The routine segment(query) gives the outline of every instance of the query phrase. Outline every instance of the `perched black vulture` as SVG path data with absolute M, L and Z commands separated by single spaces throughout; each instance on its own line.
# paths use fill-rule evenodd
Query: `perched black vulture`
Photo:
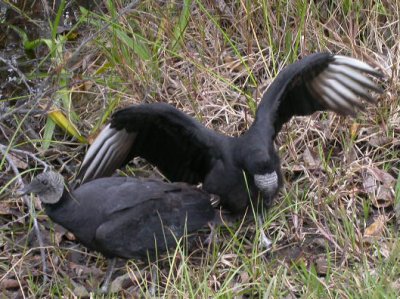
M 158 167 L 170 181 L 181 181 L 193 184 L 202 182 L 205 191 L 219 196 L 222 207 L 232 212 L 243 212 L 249 203 L 249 199 L 258 200 L 258 190 L 264 199 L 256 202 L 269 205 L 282 183 L 279 157 L 274 147 L 274 139 L 281 129 L 282 125 L 295 115 L 309 115 L 318 110 L 331 110 L 343 115 L 355 115 L 356 110 L 363 108 L 361 97 L 371 103 L 375 102 L 368 90 L 382 92 L 364 73 L 381 78 L 381 74 L 368 65 L 356 59 L 324 53 L 317 53 L 306 57 L 282 70 L 264 94 L 257 110 L 255 120 L 247 132 L 236 138 L 217 133 L 205 127 L 196 120 L 171 106 L 161 103 L 136 105 L 118 111 L 112 116 L 110 124 L 106 126 L 89 149 L 83 162 L 77 179 L 84 183 L 98 177 L 111 175 L 116 169 L 124 165 L 135 156 L 140 156 Z
M 166 183 L 158 180 L 123 177 L 113 177 L 96 179 L 85 184 L 70 192 L 64 185 L 64 178 L 57 172 L 45 172 L 40 174 L 24 189 L 23 193 L 33 192 L 37 194 L 44 205 L 47 215 L 55 222 L 72 232 L 81 243 L 90 249 L 100 252 L 106 257 L 113 260 L 109 263 L 109 267 L 103 287 L 107 288 L 113 269 L 116 256 L 127 259 L 134 258 L 154 258 L 156 254 L 176 245 L 176 241 L 186 234 L 192 233 L 201 228 L 214 219 L 215 212 L 210 202 L 210 195 L 201 190 L 183 183 Z

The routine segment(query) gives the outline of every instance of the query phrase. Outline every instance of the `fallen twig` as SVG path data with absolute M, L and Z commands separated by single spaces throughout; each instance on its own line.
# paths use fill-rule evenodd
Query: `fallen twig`
M 7 150 L 7 146 L 0 144 L 0 149 L 3 153 L 4 154 L 8 152 L 9 151 L 11 151 L 17 154 L 22 155 L 28 156 L 43 166 L 44 166 L 44 171 L 46 171 L 50 166 L 45 162 L 37 157 L 32 153 L 27 151 L 16 149 L 11 149 Z M 16 171 L 13 168 L 14 172 Z

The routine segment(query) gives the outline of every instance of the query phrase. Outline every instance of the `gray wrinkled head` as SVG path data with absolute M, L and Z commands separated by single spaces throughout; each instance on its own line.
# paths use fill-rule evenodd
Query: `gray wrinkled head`
M 58 202 L 61 198 L 64 190 L 64 180 L 62 176 L 58 173 L 53 171 L 47 171 L 49 172 L 44 172 L 36 176 L 29 185 L 25 186 L 26 187 L 22 190 L 22 194 L 33 193 L 37 194 L 40 199 L 43 203 L 50 204 L 54 204 Z
M 278 175 L 276 171 L 274 171 L 270 173 L 260 174 L 255 174 L 254 177 L 254 182 L 256 186 L 263 194 L 265 199 L 268 203 L 271 201 L 278 191 L 279 187 L 279 182 Z

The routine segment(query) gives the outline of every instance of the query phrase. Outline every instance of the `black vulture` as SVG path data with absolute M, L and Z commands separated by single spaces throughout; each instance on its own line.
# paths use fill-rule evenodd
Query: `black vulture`
M 294 116 L 305 116 L 321 110 L 330 110 L 342 115 L 355 115 L 356 111 L 363 108 L 362 98 L 374 104 L 374 98 L 369 94 L 369 90 L 381 92 L 380 88 L 364 74 L 381 77 L 380 73 L 367 64 L 353 58 L 325 53 L 317 53 L 308 56 L 288 66 L 280 72 L 264 94 L 256 112 L 255 121 L 245 133 L 238 137 L 231 137 L 216 132 L 205 127 L 193 118 L 171 106 L 163 103 L 144 104 L 127 107 L 114 113 L 109 124 L 102 131 L 88 150 L 76 180 L 83 182 L 96 178 L 111 175 L 114 171 L 127 163 L 134 157 L 139 156 L 158 167 L 169 181 L 181 181 L 193 184 L 202 183 L 203 189 L 209 193 L 218 195 L 223 208 L 235 213 L 244 211 L 252 199 L 254 203 L 269 205 L 282 184 L 280 161 L 274 146 L 274 141 L 282 126 Z M 258 201 L 259 190 L 263 199 Z
M 88 248 L 102 253 L 106 257 L 113 260 L 109 263 L 103 288 L 103 292 L 107 289 L 113 270 L 115 258 L 125 258 L 154 259 L 156 255 L 175 245 L 178 240 L 187 233 L 193 233 L 206 225 L 214 219 L 215 211 L 211 204 L 210 195 L 199 189 L 183 183 L 167 183 L 159 180 L 149 179 L 140 179 L 128 177 L 112 177 L 96 179 L 82 185 L 70 192 L 64 185 L 64 178 L 57 172 L 50 171 L 38 174 L 22 192 L 25 193 L 32 192 L 37 194 L 44 206 L 47 215 L 54 221 L 73 233 L 80 242 Z

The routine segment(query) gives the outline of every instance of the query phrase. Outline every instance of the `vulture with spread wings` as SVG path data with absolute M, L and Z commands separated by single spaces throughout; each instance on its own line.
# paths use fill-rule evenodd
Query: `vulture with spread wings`
M 77 178 L 82 183 L 101 177 L 108 176 L 138 155 L 156 166 L 171 181 L 180 181 L 192 184 L 203 183 L 203 189 L 210 193 L 219 195 L 221 207 L 234 213 L 243 212 L 251 201 L 268 205 L 277 193 L 282 183 L 280 161 L 274 146 L 274 139 L 281 129 L 282 125 L 293 116 L 305 116 L 321 110 L 330 110 L 342 115 L 355 115 L 356 111 L 363 108 L 362 99 L 375 104 L 374 97 L 370 95 L 370 91 L 381 92 L 381 90 L 367 75 L 380 78 L 381 74 L 369 65 L 353 58 L 325 53 L 317 53 L 308 56 L 288 66 L 280 72 L 264 94 L 257 110 L 255 121 L 241 137 L 232 137 L 221 134 L 207 128 L 193 118 L 169 105 L 161 103 L 135 105 L 118 111 L 112 116 L 111 121 L 99 135 L 86 154 Z

